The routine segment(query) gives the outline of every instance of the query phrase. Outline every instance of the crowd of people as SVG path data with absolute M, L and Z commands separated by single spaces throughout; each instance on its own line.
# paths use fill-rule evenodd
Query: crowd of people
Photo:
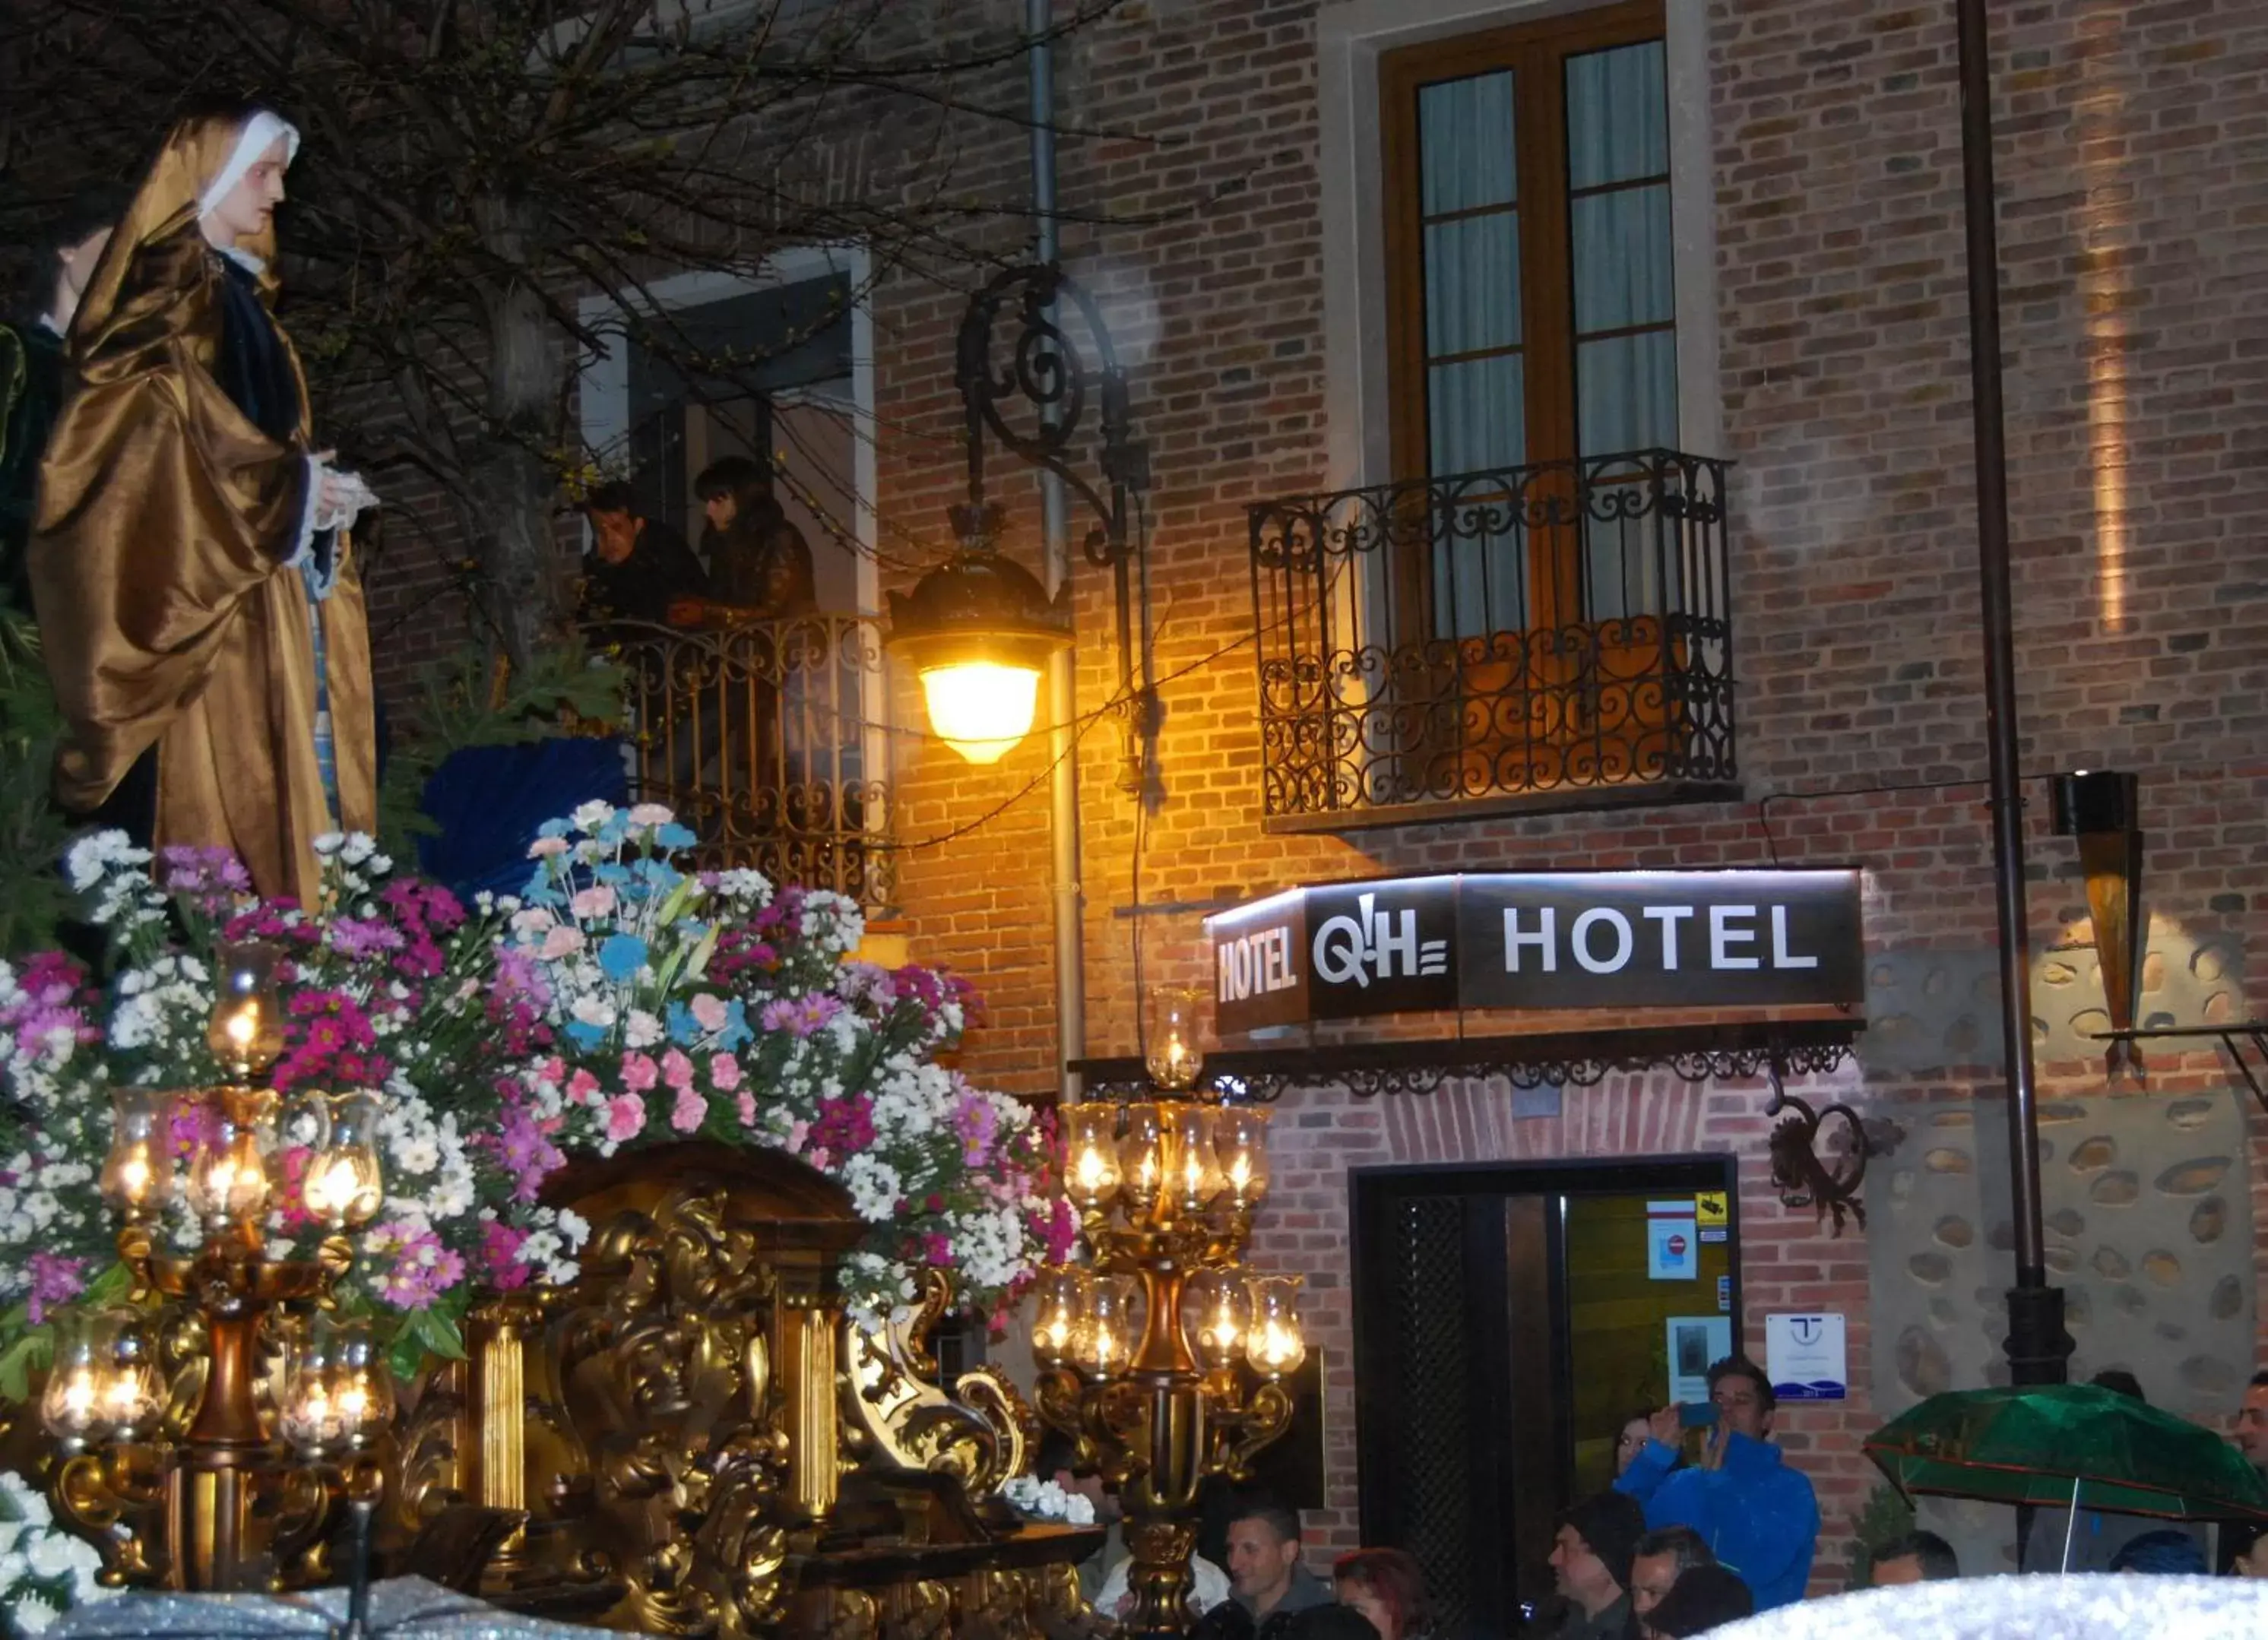
M 1777 1402 L 1767 1375 L 1746 1357 L 1731 1357 L 1711 1367 L 1706 1408 L 1668 1407 L 1635 1413 L 1618 1434 L 1613 1486 L 1575 1503 L 1559 1516 L 1550 1558 L 1556 1598 L 1538 1605 L 1522 1633 L 1557 1640 L 1681 1640 L 1804 1598 L 1821 1522 L 1812 1485 L 1770 1438 Z M 1225 1496 L 1215 1500 L 1190 1567 L 1194 1640 L 1465 1640 L 1429 1603 L 1425 1575 L 1418 1556 L 1402 1547 L 1365 1547 L 1336 1556 L 1327 1579 L 1306 1563 L 1299 1512 L 1269 1498 Z M 2109 1527 L 2082 1511 L 2090 1542 L 2102 1550 L 2086 1570 L 2199 1575 L 2209 1569 L 2203 1530 L 2121 1515 Z M 1082 1569 L 1082 1587 L 1099 1619 L 1116 1621 L 1131 1612 L 1116 1504 L 1094 1476 L 1073 1474 L 1067 1444 L 1042 1449 L 1040 1470 L 1089 1498 L 1108 1533 L 1105 1548 Z M 1915 1530 L 1861 1548 L 1867 1586 L 1880 1588 L 1958 1578 L 1963 1572 L 1955 1547 L 1933 1531 Z M 2254 1376 L 2237 1417 L 2235 1441 L 2246 1458 L 2268 1477 L 2268 1370 Z M 2235 1576 L 2268 1577 L 2268 1531 L 2223 1526 L 2220 1537 L 2221 1570 Z M 2132 1374 L 2104 1372 L 2095 1384 L 2141 1398 Z M 2060 1518 L 2036 1524 L 2035 1541 L 2063 1544 L 2066 1524 Z M 1683 1437 L 1692 1429 L 1706 1430 L 1698 1456 L 1688 1460 Z

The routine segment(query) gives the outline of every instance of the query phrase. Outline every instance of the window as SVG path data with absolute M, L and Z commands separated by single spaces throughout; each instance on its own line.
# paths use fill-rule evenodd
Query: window
M 1388 180 L 1387 243 L 1395 477 L 1419 480 L 1569 462 L 1565 502 L 1612 477 L 1596 458 L 1677 445 L 1677 381 L 1663 14 L 1654 0 L 1394 51 L 1381 60 L 1382 153 Z M 1626 617 L 1660 609 L 1663 587 L 1649 556 L 1625 552 L 1620 531 L 1536 526 L 1535 506 L 1551 496 L 1523 484 L 1531 518 L 1470 541 L 1438 531 L 1429 561 L 1399 566 L 1400 604 L 1426 636 L 1447 639 Z

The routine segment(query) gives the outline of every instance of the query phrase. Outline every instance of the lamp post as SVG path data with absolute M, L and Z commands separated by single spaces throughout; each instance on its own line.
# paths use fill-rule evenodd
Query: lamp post
M 392 1396 L 365 1326 L 292 1313 L 287 1306 L 328 1308 L 333 1285 L 353 1264 L 350 1232 L 369 1222 L 383 1201 L 376 1095 L 302 1093 L 283 1112 L 276 1091 L 260 1085 L 284 1045 L 276 981 L 283 952 L 260 942 L 223 943 L 217 954 L 220 984 L 207 1041 L 230 1080 L 188 1095 L 130 1087 L 116 1092 L 112 1144 L 100 1175 L 105 1196 L 127 1221 L 118 1234 L 119 1254 L 134 1277 L 133 1305 L 84 1318 L 59 1351 L 42 1402 L 43 1422 L 62 1451 L 51 1485 L 59 1513 L 106 1548 L 114 1577 L 188 1592 L 280 1588 L 294 1556 L 307 1579 L 321 1575 L 328 1532 L 342 1503 L 375 1498 L 382 1476 L 368 1449 L 392 1422 Z M 326 1232 L 312 1258 L 270 1258 L 264 1231 L 281 1163 L 278 1114 L 306 1153 L 301 1202 Z M 153 1227 L 173 1199 L 177 1130 L 194 1132 L 185 1192 L 203 1238 L 193 1254 L 159 1252 Z M 194 1398 L 182 1414 L 166 1416 L 166 1365 L 194 1368 L 201 1355 L 202 1377 L 181 1376 Z M 283 1357 L 280 1388 L 262 1397 L 271 1357 Z
M 1136 1636 L 1183 1633 L 1200 1484 L 1210 1475 L 1248 1479 L 1250 1460 L 1288 1426 L 1292 1398 L 1280 1381 L 1303 1364 L 1307 1350 L 1296 1304 L 1298 1277 L 1254 1274 L 1243 1265 L 1253 1216 L 1268 1188 L 1265 1109 L 1199 1102 L 1184 1085 L 1135 1103 L 1086 1102 L 1065 1111 L 1064 1193 L 1080 1214 L 1090 1264 L 1051 1268 L 1038 1283 L 1031 1337 L 1041 1367 L 1035 1400 L 1042 1420 L 1077 1440 L 1080 1457 L 1116 1489 L 1125 1521 L 1133 1608 L 1125 1626 Z
M 1155 707 L 1134 617 L 1138 540 L 1130 525 L 1136 498 L 1150 484 L 1147 445 L 1132 438 L 1125 376 L 1093 298 L 1051 262 L 1008 268 L 972 298 L 957 334 L 956 382 L 964 405 L 968 498 L 950 510 L 957 550 L 906 595 L 892 593 L 889 650 L 906 658 L 920 677 L 933 731 L 972 762 L 995 762 L 1031 729 L 1041 676 L 1049 655 L 1072 641 L 1068 584 L 1050 600 L 1033 577 L 998 551 L 1002 510 L 988 497 L 985 453 L 988 438 L 996 438 L 1023 462 L 1055 474 L 1096 517 L 1084 541 L 1087 560 L 1114 574 L 1121 700 L 1130 717 L 1124 788 L 1138 791 Z M 1006 362 L 996 367 L 992 342 L 1003 309 L 1016 301 L 1019 329 Z M 1074 469 L 1071 457 L 1099 421 L 1101 485 Z M 1096 357 L 1091 364 L 1057 320 L 1066 310 L 1077 314 Z M 1014 415 L 1020 402 L 1032 411 L 1033 426 L 1021 427 Z

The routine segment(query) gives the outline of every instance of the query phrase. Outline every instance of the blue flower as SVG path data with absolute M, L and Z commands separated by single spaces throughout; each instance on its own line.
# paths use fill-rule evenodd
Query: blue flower
M 572 830 L 571 822 L 565 819 L 553 819 L 543 821 L 538 829 L 539 838 L 566 837 Z
M 606 1028 L 577 1019 L 568 1021 L 565 1029 L 568 1036 L 579 1048 L 594 1050 L 603 1043 L 606 1034 Z
M 666 849 L 686 849 L 695 846 L 698 840 L 695 833 L 684 826 L 673 822 L 663 825 L 657 829 L 653 838 L 657 845 Z
M 688 1046 L 698 1041 L 703 1033 L 684 1002 L 672 1001 L 666 1008 L 666 1027 L 671 1040 L 681 1046 Z
M 632 880 L 630 869 L 613 862 L 606 862 L 596 866 L 593 871 L 593 878 L 598 883 L 620 887 Z
M 744 1001 L 735 998 L 728 1003 L 728 1024 L 718 1034 L 717 1047 L 723 1051 L 733 1051 L 751 1041 L 753 1034 L 747 1024 Z
M 645 940 L 631 935 L 618 933 L 609 937 L 600 947 L 598 956 L 601 970 L 608 979 L 620 982 L 634 977 L 647 963 L 648 947 Z

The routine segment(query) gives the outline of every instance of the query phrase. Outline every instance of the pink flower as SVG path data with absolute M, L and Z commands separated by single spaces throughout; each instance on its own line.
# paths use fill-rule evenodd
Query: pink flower
M 625 1087 L 635 1092 L 643 1092 L 652 1090 L 657 1084 L 658 1070 L 654 1061 L 643 1052 L 631 1052 L 624 1055 L 622 1067 L 622 1081 Z
M 755 1101 L 752 1093 L 743 1091 L 738 1096 L 737 1107 L 739 1116 L 743 1127 L 754 1127 L 756 1117 Z
M 742 1079 L 742 1070 L 733 1055 L 720 1052 L 712 1055 L 708 1063 L 711 1085 L 720 1092 L 731 1092 L 739 1087 Z
M 608 1101 L 605 1107 L 605 1134 L 608 1140 L 619 1144 L 636 1136 L 646 1125 L 647 1114 L 644 1101 L 635 1094 L 626 1093 L 615 1096 Z
M 564 838 L 554 836 L 540 837 L 531 843 L 527 850 L 527 858 L 542 858 L 554 857 L 566 853 L 569 845 Z
M 588 1105 L 601 1102 L 603 1098 L 601 1084 L 589 1070 L 578 1068 L 572 1075 L 565 1086 L 565 1096 L 570 1101 Z
M 729 1019 L 729 1010 L 724 999 L 708 992 L 693 997 L 689 1004 L 689 1011 L 697 1025 L 704 1033 L 715 1033 L 725 1029 Z
M 661 1062 L 661 1078 L 666 1085 L 682 1093 L 691 1089 L 695 1079 L 695 1068 L 691 1061 L 679 1049 L 673 1048 L 666 1051 Z
M 540 907 L 524 908 L 514 914 L 511 920 L 511 926 L 515 932 L 529 936 L 545 933 L 556 925 L 556 919 L 549 910 Z
M 800 1153 L 809 1137 L 809 1125 L 803 1121 L 798 1120 L 792 1122 L 787 1137 L 787 1148 L 791 1153 Z
M 600 885 L 581 889 L 574 894 L 571 902 L 571 910 L 579 920 L 609 916 L 615 908 L 617 901 L 615 892 L 611 886 Z
M 549 931 L 540 949 L 540 955 L 546 960 L 557 960 L 571 954 L 581 948 L 585 943 L 584 936 L 579 930 L 571 926 L 556 926 Z
M 640 826 L 656 827 L 669 823 L 674 818 L 674 811 L 666 805 L 655 803 L 640 803 L 630 808 L 627 817 L 630 823 Z
M 696 1131 L 707 1115 L 707 1101 L 690 1086 L 681 1087 L 672 1109 L 670 1120 L 673 1129 L 682 1135 Z

